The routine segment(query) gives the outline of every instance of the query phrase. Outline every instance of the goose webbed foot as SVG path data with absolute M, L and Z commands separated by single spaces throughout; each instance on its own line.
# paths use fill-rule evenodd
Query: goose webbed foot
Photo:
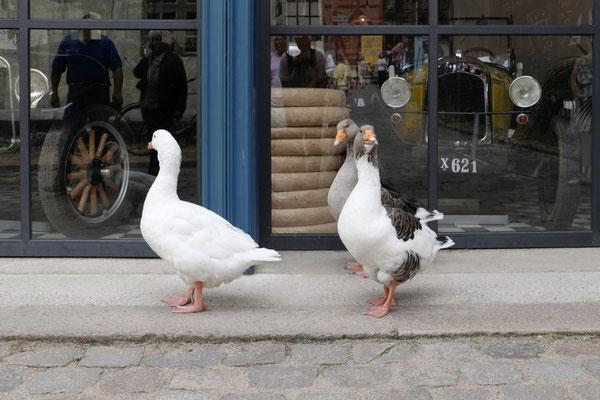
M 170 296 L 169 298 L 160 300 L 164 303 L 172 307 L 188 305 L 187 304 L 193 301 L 193 299 L 194 287 L 190 287 L 186 292 L 184 296 Z
M 381 318 L 389 313 L 389 308 L 396 305 L 393 295 L 397 284 L 393 282 L 389 284 L 389 288 L 384 286 L 384 296 L 380 297 L 381 298 L 369 299 L 373 301 L 378 300 L 374 307 L 369 307 L 364 314 L 373 316 L 377 318 Z
M 364 315 L 368 315 L 373 316 L 377 318 L 381 318 L 389 313 L 389 306 L 381 305 L 383 306 L 379 306 L 369 307 L 367 310 L 364 314 Z
M 353 263 L 347 263 L 345 268 L 348 270 L 353 271 L 354 274 L 360 276 L 364 278 L 368 278 L 368 277 L 363 268 L 362 264 L 355 262 L 351 262 Z
M 354 271 L 354 272 L 363 270 L 362 266 L 360 263 L 354 262 L 349 262 L 348 264 L 347 262 L 345 267 L 347 270 Z
M 194 283 L 194 288 L 190 288 L 193 292 L 195 289 L 196 294 L 192 305 L 187 306 L 181 305 L 177 305 L 175 310 L 171 311 L 174 313 L 190 313 L 201 312 L 206 308 L 202 298 L 202 293 L 203 283 L 200 281 Z

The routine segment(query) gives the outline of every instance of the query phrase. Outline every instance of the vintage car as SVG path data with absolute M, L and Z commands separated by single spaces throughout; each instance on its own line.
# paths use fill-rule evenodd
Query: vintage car
M 523 65 L 517 62 L 510 36 L 507 53 L 499 56 L 493 51 L 483 47 L 456 49 L 451 54 L 438 59 L 438 180 L 444 183 L 441 195 L 448 198 L 466 198 L 464 191 L 469 187 L 472 192 L 468 195 L 481 197 L 483 202 L 490 198 L 502 197 L 499 191 L 506 189 L 515 191 L 516 181 L 537 186 L 540 212 L 538 224 L 548 229 L 567 229 L 572 224 L 578 205 L 580 186 L 573 183 L 579 172 L 579 142 L 577 136 L 568 134 L 569 119 L 562 105 L 569 97 L 569 86 L 556 87 L 556 73 L 539 83 L 535 78 L 522 73 Z M 402 145 L 396 146 L 402 157 L 413 160 L 417 158 L 424 167 L 427 163 L 427 93 L 428 65 L 406 68 L 396 77 L 391 66 L 390 77 L 381 87 L 381 98 L 386 105 L 394 134 Z M 568 82 L 567 68 L 563 68 L 561 82 Z

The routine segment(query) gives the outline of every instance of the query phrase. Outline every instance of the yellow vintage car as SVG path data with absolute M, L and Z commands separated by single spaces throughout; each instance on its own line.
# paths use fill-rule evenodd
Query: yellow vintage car
M 444 184 L 445 196 L 459 198 L 465 187 L 480 188 L 480 193 L 489 193 L 518 181 L 537 186 L 539 194 L 540 222 L 548 229 L 567 229 L 575 218 L 580 190 L 579 184 L 575 184 L 579 171 L 579 144 L 577 136 L 568 134 L 569 119 L 561 104 L 569 98 L 568 86 L 558 93 L 553 82 L 557 81 L 556 73 L 545 76 L 541 84 L 533 77 L 522 74 L 522 65 L 516 63 L 509 37 L 508 52 L 503 58 L 483 46 L 452 50 L 452 54 L 438 58 L 438 173 Z M 396 77 L 391 66 L 390 76 L 380 89 L 381 98 L 388 108 L 394 136 L 402 144 L 396 147 L 409 153 L 414 164 L 427 165 L 428 115 L 428 65 L 422 65 L 415 68 L 407 67 Z M 561 81 L 569 82 L 565 75 L 569 68 L 563 68 Z M 415 157 L 421 158 L 416 164 Z

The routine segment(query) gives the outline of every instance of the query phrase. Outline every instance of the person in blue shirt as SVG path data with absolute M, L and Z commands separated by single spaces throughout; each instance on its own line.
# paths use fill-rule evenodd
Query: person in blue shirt
M 53 107 L 60 107 L 58 88 L 62 75 L 66 70 L 66 81 L 68 88 L 66 104 L 63 116 L 63 121 L 67 121 L 90 105 L 97 104 L 112 105 L 116 110 L 120 110 L 123 102 L 122 95 L 123 73 L 121 60 L 113 42 L 105 36 L 88 29 L 85 29 L 69 33 L 60 43 L 52 65 L 51 79 L 52 93 L 50 100 Z M 111 104 L 109 70 L 112 71 L 114 81 Z M 88 19 L 93 17 L 89 14 L 82 18 Z

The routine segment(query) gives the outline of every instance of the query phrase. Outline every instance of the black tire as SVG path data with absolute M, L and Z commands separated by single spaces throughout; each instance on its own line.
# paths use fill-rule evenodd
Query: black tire
M 129 154 L 139 156 L 147 156 L 150 151 L 147 147 L 148 143 L 148 139 L 146 133 L 146 124 L 142 117 L 141 108 L 139 103 L 133 103 L 123 107 L 119 121 L 128 126 L 131 133 L 127 146 Z
M 122 219 L 132 211 L 127 199 L 130 173 L 129 159 L 125 137 L 129 134 L 126 127 L 118 120 L 119 113 L 109 106 L 94 106 L 83 112 L 67 127 L 54 126 L 47 134 L 40 153 L 38 175 L 38 184 L 42 206 L 49 221 L 55 230 L 66 235 L 81 238 L 97 238 L 114 232 Z
M 554 117 L 550 123 L 550 133 L 555 143 L 557 152 L 549 152 L 543 155 L 539 169 L 539 199 L 541 219 L 546 230 L 567 230 L 571 226 L 576 214 L 580 193 L 580 185 L 577 181 L 580 170 L 580 144 L 578 132 L 569 132 L 569 120 L 565 117 Z

